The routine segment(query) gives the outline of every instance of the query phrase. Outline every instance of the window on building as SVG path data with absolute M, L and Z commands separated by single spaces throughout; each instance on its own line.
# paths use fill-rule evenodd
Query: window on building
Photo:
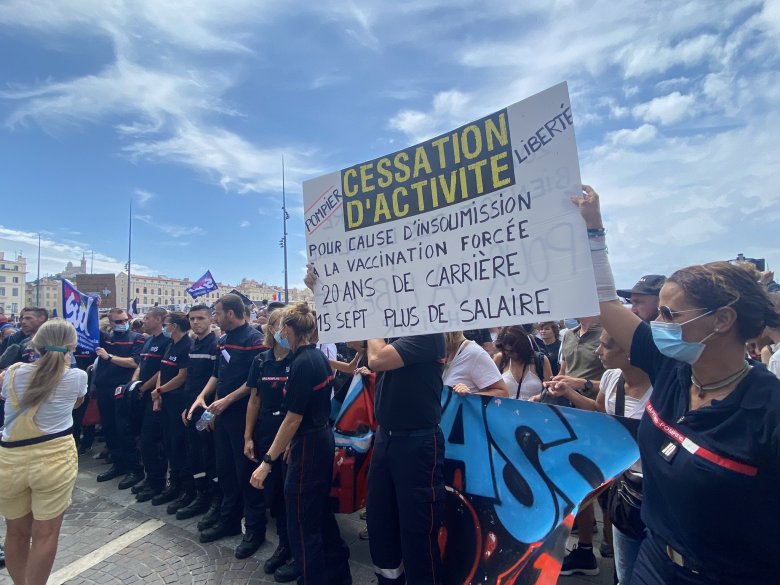
M 140 291 L 138 287 L 137 287 L 135 291 L 137 295 L 138 294 L 139 294 Z
M 19 277 L 15 277 L 17 276 L 13 277 L 13 283 L 19 283 Z M 3 282 L 5 281 L 5 277 L 3 277 Z
M 0 282 L 6 282 L 6 277 L 1 275 L 0 276 Z
M 0 296 L 4 296 L 6 295 L 6 291 L 5 287 L 0 287 Z
M 156 294 L 161 295 L 162 295 L 162 288 L 158 288 L 158 293 Z
M 147 287 L 143 287 L 143 294 L 147 294 Z

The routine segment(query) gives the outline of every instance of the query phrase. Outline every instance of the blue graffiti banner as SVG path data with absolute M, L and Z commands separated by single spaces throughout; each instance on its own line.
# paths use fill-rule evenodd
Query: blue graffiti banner
M 590 494 L 619 474 L 640 457 L 634 437 L 636 421 L 585 411 L 544 404 L 478 395 L 458 396 L 445 387 L 442 397 L 443 412 L 441 426 L 445 439 L 445 476 L 448 488 L 448 503 L 440 539 L 444 552 L 444 583 L 449 585 L 470 583 L 531 584 L 556 583 L 565 545 L 577 507 Z

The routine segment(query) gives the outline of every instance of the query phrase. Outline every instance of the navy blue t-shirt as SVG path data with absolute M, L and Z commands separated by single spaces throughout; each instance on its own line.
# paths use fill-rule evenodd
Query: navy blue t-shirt
M 446 354 L 444 335 L 439 333 L 396 338 L 390 342 L 403 360 L 404 366 L 398 369 L 381 372 L 377 379 L 375 399 L 376 418 L 383 429 L 395 431 L 406 431 L 427 429 L 437 426 L 441 419 L 441 395 L 443 384 L 442 375 Z
M 638 438 L 644 475 L 642 517 L 648 528 L 662 541 L 728 582 L 772 582 L 780 573 L 780 543 L 775 535 L 780 519 L 780 381 L 762 365 L 756 365 L 727 397 L 708 406 L 689 411 L 691 365 L 662 356 L 653 342 L 650 326 L 642 322 L 634 335 L 631 350 L 631 363 L 649 373 L 653 386 L 653 393 L 640 424 Z M 660 452 L 665 448 L 666 456 L 673 451 L 670 462 Z
M 273 349 L 269 349 L 255 357 L 250 368 L 246 383 L 249 388 L 257 389 L 261 399 L 261 409 L 259 415 L 261 419 L 267 415 L 283 412 L 283 402 L 286 382 L 287 382 L 294 353 L 288 352 L 282 360 L 276 360 Z
M 216 393 L 217 398 L 221 398 L 231 393 L 239 388 L 246 382 L 250 366 L 255 356 L 261 351 L 267 349 L 263 342 L 263 335 L 255 329 L 245 323 L 223 335 L 218 342 L 218 354 L 213 375 L 218 378 Z M 230 406 L 240 405 L 245 408 L 248 401 L 248 396 Z
M 218 353 L 217 344 L 217 338 L 214 332 L 212 331 L 201 339 L 193 339 L 190 348 L 186 386 L 188 395 L 194 398 L 201 392 L 210 378 L 214 373 L 215 365 Z
M 160 371 L 161 360 L 172 341 L 161 333 L 157 335 L 148 337 L 145 342 L 141 351 L 141 360 L 139 364 L 140 376 L 140 380 L 143 384 Z
M 188 368 L 189 356 L 191 341 L 188 335 L 184 335 L 177 343 L 169 343 L 160 364 L 160 376 L 159 385 L 161 386 L 176 377 L 180 370 Z M 167 394 L 171 392 L 178 392 L 184 390 L 186 382 L 186 378 L 179 387 L 167 390 L 162 394 Z
M 286 410 L 302 416 L 302 421 L 296 434 L 299 434 L 326 426 L 329 419 L 333 377 L 333 371 L 326 357 L 314 344 L 299 347 L 294 353 L 288 376 L 284 400 L 284 406 Z
M 100 346 L 116 357 L 132 357 L 135 362 L 139 364 L 141 357 L 141 351 L 145 341 L 143 336 L 134 332 L 113 332 L 106 334 L 101 333 L 101 339 Z M 95 385 L 100 386 L 119 386 L 129 382 L 133 374 L 133 368 L 126 368 L 101 359 L 98 363 L 94 373 Z

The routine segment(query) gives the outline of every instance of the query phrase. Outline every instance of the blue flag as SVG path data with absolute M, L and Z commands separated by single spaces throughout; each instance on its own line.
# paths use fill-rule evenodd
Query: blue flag
M 192 286 L 187 289 L 187 292 L 195 299 L 218 289 L 218 288 L 209 270 L 196 281 Z
M 66 279 L 62 279 L 63 318 L 74 326 L 78 335 L 78 348 L 94 351 L 99 346 L 99 319 L 97 298 L 84 294 L 77 290 L 73 284 Z

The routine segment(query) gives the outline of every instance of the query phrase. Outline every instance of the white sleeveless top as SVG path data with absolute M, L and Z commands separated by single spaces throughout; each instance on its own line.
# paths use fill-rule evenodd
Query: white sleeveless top
M 511 371 L 511 360 L 510 365 L 502 375 L 507 386 L 510 398 L 516 398 L 522 400 L 528 400 L 542 391 L 543 387 L 542 381 L 534 371 L 533 367 L 529 366 L 526 370 L 523 376 L 522 383 L 518 383 Z

